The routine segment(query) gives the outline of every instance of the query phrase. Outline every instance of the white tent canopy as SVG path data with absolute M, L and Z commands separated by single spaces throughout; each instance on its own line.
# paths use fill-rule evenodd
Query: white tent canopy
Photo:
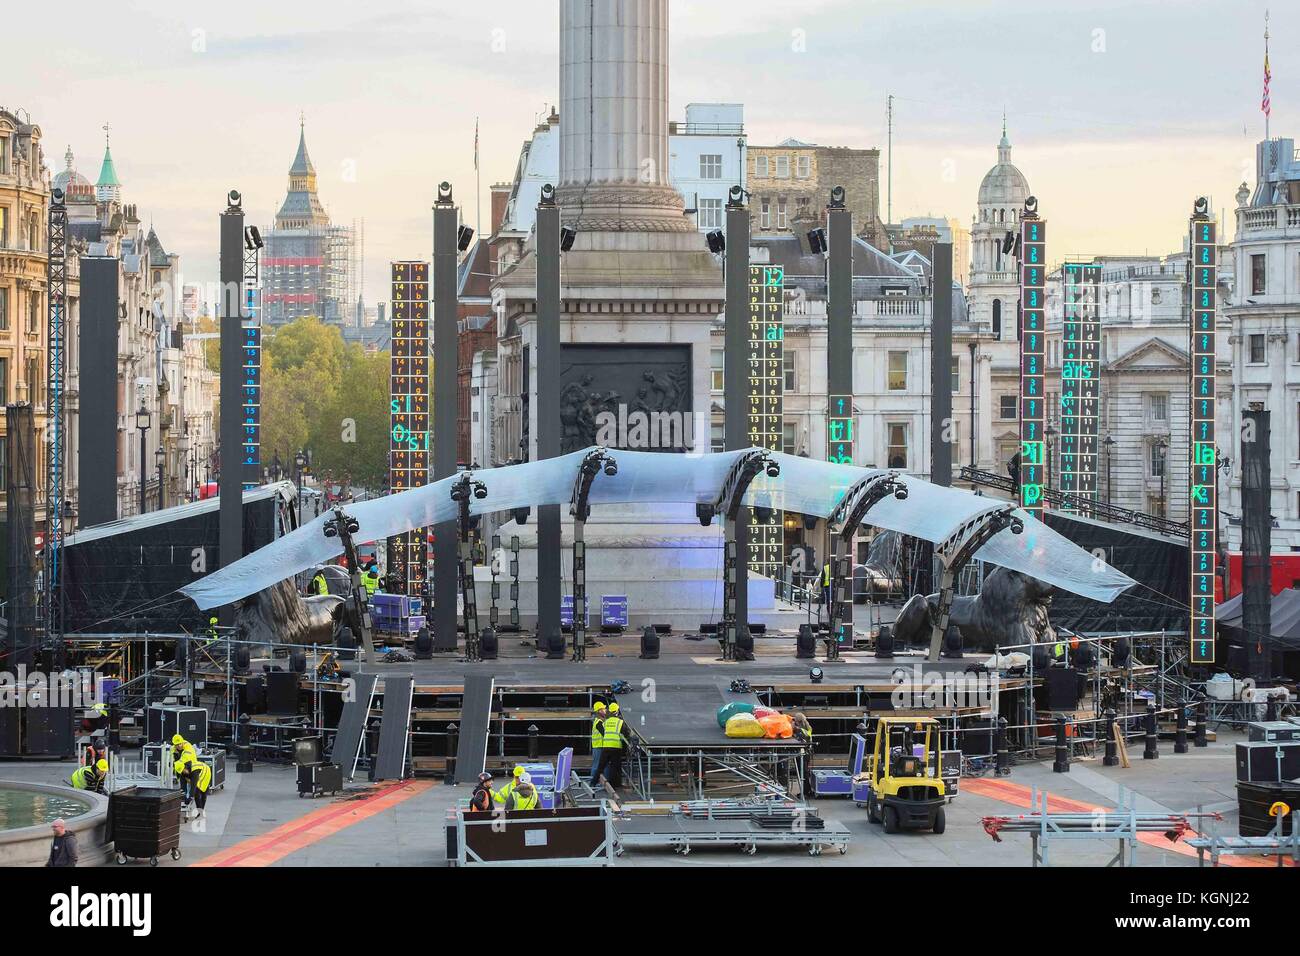
M 588 498 L 593 507 L 630 503 L 712 503 L 741 451 L 691 455 L 612 450 L 619 469 L 615 476 L 597 475 Z M 1071 592 L 1106 603 L 1136 582 L 1020 510 L 1024 531 L 1018 536 L 1008 529 L 997 534 L 976 553 L 978 559 L 1024 573 Z M 204 610 L 252 595 L 286 578 L 341 555 L 340 538 L 324 536 L 323 526 L 331 515 L 326 514 L 234 563 L 180 590 Z M 909 490 L 906 501 L 888 497 L 871 507 L 865 523 L 937 543 L 943 541 L 971 517 L 1006 506 L 1003 502 L 901 475 Z M 827 518 L 848 487 L 880 470 L 819 461 L 772 452 L 782 471 L 775 479 L 762 474 L 750 485 L 745 502 Z M 486 499 L 471 498 L 470 514 L 484 514 L 520 508 L 570 503 L 579 466 L 589 449 L 548 460 L 474 471 L 474 477 L 488 487 Z M 449 495 L 458 474 L 419 488 L 345 506 L 359 526 L 356 542 L 378 541 L 400 533 L 455 520 L 457 507 Z

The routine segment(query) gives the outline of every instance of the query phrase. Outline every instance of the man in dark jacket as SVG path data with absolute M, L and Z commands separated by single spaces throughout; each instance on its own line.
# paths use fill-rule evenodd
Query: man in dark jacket
M 75 834 L 67 831 L 65 821 L 60 817 L 51 824 L 54 835 L 47 867 L 76 867 L 78 860 L 78 852 Z

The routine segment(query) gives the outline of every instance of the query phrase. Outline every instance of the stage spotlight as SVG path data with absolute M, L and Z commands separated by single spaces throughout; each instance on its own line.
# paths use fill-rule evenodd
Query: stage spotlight
M 810 681 L 815 684 L 821 684 L 824 678 L 824 674 L 821 668 L 815 666 L 810 669 L 809 674 Z
M 769 506 L 754 505 L 754 514 L 757 521 L 765 524 L 771 521 L 773 513 L 773 509 Z
M 245 228 L 245 241 L 246 249 L 250 251 L 263 248 L 264 244 L 258 227 L 254 226 L 249 226 Z
M 819 518 L 815 515 L 804 514 L 802 518 L 804 530 L 809 531 L 815 530 Z
M 743 205 L 745 192 L 742 186 L 737 185 L 730 187 L 728 195 L 728 205 L 733 206 L 739 206 Z
M 840 185 L 835 185 L 830 192 L 830 202 L 829 204 L 831 208 L 843 208 L 845 205 L 845 199 L 846 195 L 844 187 Z
M 481 483 L 476 483 L 475 490 L 475 498 L 481 500 L 486 498 L 488 494 L 488 491 L 485 485 Z
M 560 250 L 565 253 L 572 248 L 576 239 L 577 233 L 575 229 L 568 227 L 562 227 L 560 231 Z
M 816 254 L 823 254 L 827 252 L 828 248 L 826 234 L 824 228 L 819 227 L 812 230 L 807 233 L 807 237 L 811 253 Z
M 896 486 L 894 493 L 895 498 L 900 501 L 908 499 L 908 488 L 900 482 Z
M 611 458 L 606 458 L 604 461 L 604 474 L 608 477 L 616 476 L 618 472 L 617 464 L 615 460 Z
M 58 205 L 62 204 L 64 200 L 64 193 L 62 189 L 58 187 L 54 187 L 51 194 L 51 200 L 53 204 Z
M 482 630 L 479 637 L 480 645 L 480 656 L 482 660 L 486 661 L 497 660 L 499 649 L 499 643 L 497 633 L 495 629 L 491 627 L 487 627 Z
M 815 657 L 816 647 L 816 638 L 811 624 L 804 623 L 799 626 L 796 642 L 796 657 L 800 659 L 811 659 Z
M 474 234 L 474 229 L 465 225 L 459 225 L 457 235 L 457 248 L 459 252 L 463 252 L 468 249 L 472 241 Z
M 1005 233 L 1002 243 L 1002 250 L 1003 254 L 1009 254 L 1015 245 L 1017 240 L 1016 234 L 1008 230 Z
M 879 659 L 892 659 L 895 644 L 892 629 L 889 625 L 882 625 L 877 635 L 875 646 L 875 657 Z
M 1209 206 L 1207 197 L 1199 197 L 1195 200 L 1194 207 L 1194 214 L 1198 217 L 1208 216 L 1209 210 Z
M 720 255 L 725 252 L 725 234 L 720 230 L 716 229 L 706 233 L 706 241 L 710 252 Z
M 1038 201 L 1035 196 L 1030 195 L 1026 199 L 1024 205 L 1024 211 L 1028 214 L 1036 214 L 1038 205 Z
M 452 187 L 448 181 L 441 181 L 437 188 L 437 202 L 442 203 L 450 203 L 452 200 Z
M 539 202 L 544 205 L 552 205 L 555 201 L 555 188 L 553 184 L 547 183 L 541 187 Z
M 767 477 L 772 478 L 780 477 L 780 468 L 778 462 L 769 458 L 765 464 L 765 470 Z
M 241 195 L 237 190 L 231 189 L 228 194 L 228 202 L 231 207 L 239 207 L 243 201 Z
M 705 503 L 701 502 L 696 504 L 696 514 L 701 526 L 707 527 L 712 524 L 716 512 L 714 506 L 710 503 Z
M 525 525 L 530 515 L 530 508 L 527 506 L 513 509 L 513 518 L 517 525 Z

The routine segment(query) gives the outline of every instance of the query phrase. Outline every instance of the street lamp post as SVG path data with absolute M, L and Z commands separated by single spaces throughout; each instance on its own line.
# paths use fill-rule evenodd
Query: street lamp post
M 179 458 L 178 467 L 178 478 L 182 473 L 183 477 L 179 487 L 178 504 L 183 504 L 189 497 L 189 478 L 190 470 L 188 423 L 184 424 L 181 438 L 178 443 Z
M 1054 452 L 1054 438 L 1057 433 L 1056 429 L 1049 424 L 1044 431 L 1047 439 L 1047 458 L 1046 483 L 1049 491 L 1052 487 L 1053 460 Z
M 1167 517 L 1166 492 L 1167 455 L 1165 453 L 1170 444 L 1162 437 L 1155 442 L 1155 447 L 1160 450 L 1160 517 Z
M 1107 435 L 1103 441 L 1103 445 L 1105 449 L 1106 465 L 1106 492 L 1107 490 L 1106 502 L 1108 506 L 1113 505 L 1112 490 L 1112 470 L 1111 463 L 1113 446 L 1118 442 L 1111 436 Z
M 165 507 L 165 452 L 161 445 L 155 450 L 155 456 L 158 479 L 158 507 L 160 511 Z
M 146 510 L 146 440 L 151 418 L 150 414 L 142 400 L 140 407 L 135 416 L 137 429 L 140 435 L 139 463 L 138 467 L 140 484 L 139 495 L 139 513 L 144 514 Z
M 307 462 L 307 458 L 303 450 L 299 449 L 294 458 L 294 463 L 296 472 L 297 502 L 299 522 L 301 523 L 303 518 L 302 510 L 303 506 L 303 496 L 302 492 L 303 476 L 303 472 Z

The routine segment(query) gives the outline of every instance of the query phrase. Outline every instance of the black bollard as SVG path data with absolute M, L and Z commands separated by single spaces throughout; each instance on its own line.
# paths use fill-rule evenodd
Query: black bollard
M 1196 724 L 1193 741 L 1193 746 L 1197 748 L 1204 748 L 1208 746 L 1207 736 L 1208 710 L 1207 700 L 1203 699 L 1196 704 Z
M 1055 720 L 1055 759 L 1053 765 L 1053 773 L 1068 773 L 1070 764 L 1069 755 L 1069 747 L 1066 735 L 1066 717 L 1058 716 Z
M 1145 744 L 1143 756 L 1144 761 L 1158 759 L 1157 721 L 1156 706 L 1152 703 L 1148 703 L 1145 721 Z
M 534 724 L 530 724 L 527 729 L 528 737 L 528 752 L 529 760 L 534 762 L 538 760 L 540 751 L 540 745 L 539 728 Z
M 458 727 L 454 722 L 448 724 L 446 730 L 446 752 L 444 784 L 452 786 L 455 782 L 458 745 Z
M 1007 745 L 1007 721 L 1005 717 L 999 717 L 995 737 L 995 773 L 999 776 L 1009 775 L 1010 771 L 1010 756 Z
M 1176 718 L 1176 731 L 1174 749 L 1175 754 L 1184 754 L 1188 752 L 1188 716 L 1189 706 L 1185 703 L 1180 703 L 1177 709 Z
M 1118 748 L 1116 736 L 1116 711 L 1112 708 L 1107 708 L 1102 715 L 1106 724 L 1105 731 L 1105 752 L 1103 760 L 1103 766 L 1119 766 Z
M 236 750 L 237 760 L 235 769 L 236 773 L 247 773 L 253 771 L 252 750 L 249 740 L 251 717 L 245 713 L 241 713 L 238 718 L 238 744 Z

